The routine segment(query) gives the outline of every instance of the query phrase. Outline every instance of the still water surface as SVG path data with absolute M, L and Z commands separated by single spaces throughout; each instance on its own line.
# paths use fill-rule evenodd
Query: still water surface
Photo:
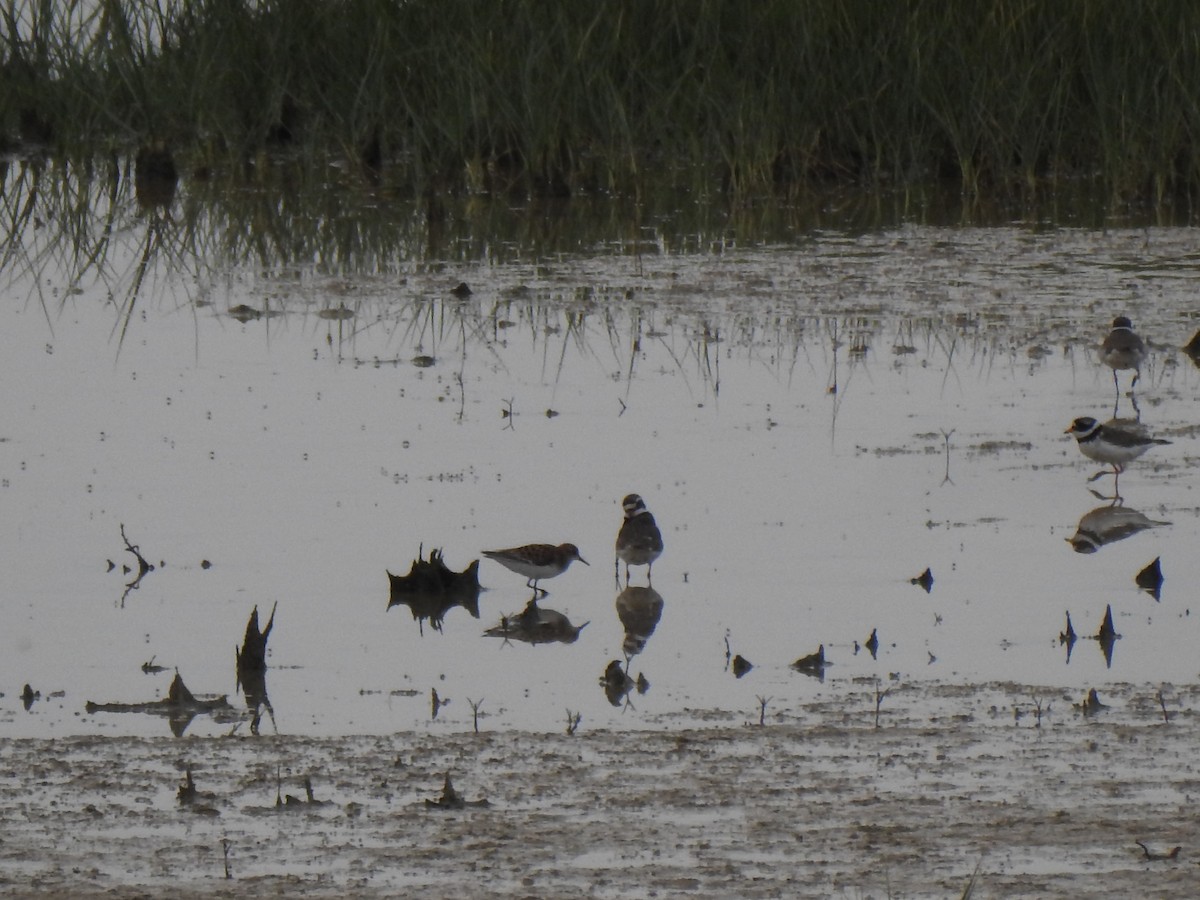
M 176 669 L 193 692 L 237 695 L 233 659 L 251 609 L 277 610 L 266 679 L 273 710 L 262 729 L 306 736 L 471 729 L 475 703 L 481 728 L 559 731 L 578 713 L 583 728 L 639 729 L 678 715 L 794 716 L 812 699 L 844 696 L 848 711 L 870 709 L 874 687 L 1011 682 L 1014 704 L 1039 685 L 1078 693 L 1116 683 L 1188 683 L 1198 677 L 1200 500 L 1194 495 L 1199 372 L 1180 350 L 1200 323 L 1193 303 L 1200 238 L 1191 228 L 1072 229 L 896 227 L 857 233 L 823 230 L 760 246 L 731 241 L 677 253 L 651 241 L 504 262 L 397 265 L 354 277 L 321 266 L 232 264 L 204 275 L 168 253 L 151 260 L 135 306 L 122 299 L 152 226 L 134 216 L 114 236 L 106 272 L 68 282 L 54 260 L 5 272 L 0 333 L 0 567 L 0 734 L 168 734 L 159 716 L 85 712 L 86 702 L 139 702 L 162 698 Z M 542 605 L 586 626 L 574 643 L 526 644 L 483 635 L 530 599 L 524 578 L 482 559 L 479 617 L 451 608 L 439 630 L 388 604 L 388 577 L 436 547 L 455 570 L 497 546 L 573 541 L 588 562 L 547 583 Z M 1155 449 L 1121 476 L 1122 506 L 1161 524 L 1082 555 L 1069 542 L 1084 515 L 1113 506 L 1064 428 L 1078 415 L 1108 419 L 1116 404 L 1174 443 Z M 652 573 L 661 613 L 627 671 L 649 684 L 612 703 L 598 680 L 626 643 L 612 561 L 623 495 L 638 491 L 659 521 L 667 547 Z M 1117 313 L 1129 314 L 1153 348 L 1132 407 L 1094 352 Z M 1159 556 L 1166 579 L 1158 603 L 1133 583 L 1136 572 Z M 121 527 L 155 569 L 132 588 Z M 1110 604 L 1119 637 L 1109 665 L 1093 636 Z M 789 666 L 823 644 L 830 665 L 821 681 Z M 189 735 L 248 729 L 246 720 L 196 718 Z M 1081 638 L 1070 656 L 1058 640 L 1068 611 Z M 740 680 L 729 671 L 727 650 L 755 664 Z M 270 314 L 243 321 L 229 313 L 241 304 Z M 41 695 L 26 712 L 19 695 L 26 682 Z M 877 660 L 861 647 L 874 628 L 880 643 Z M 431 718 L 431 689 L 452 702 Z M 910 582 L 929 567 L 931 592 Z

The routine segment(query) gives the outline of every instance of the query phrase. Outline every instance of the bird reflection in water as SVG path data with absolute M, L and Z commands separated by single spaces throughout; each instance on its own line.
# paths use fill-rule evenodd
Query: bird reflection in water
M 628 586 L 616 596 L 615 606 L 619 620 L 625 632 L 622 647 L 625 659 L 623 665 L 621 660 L 612 660 L 599 680 L 611 705 L 618 706 L 627 702 L 627 698 L 635 688 L 639 694 L 645 694 L 649 689 L 649 683 L 644 674 L 640 673 L 635 681 L 628 671 L 630 660 L 643 651 L 661 619 L 664 603 L 662 596 L 651 587 Z
M 610 704 L 615 707 L 621 706 L 623 702 L 628 705 L 628 696 L 635 688 L 641 696 L 648 692 L 650 685 L 644 674 L 640 673 L 635 681 L 629 674 L 627 661 L 624 666 L 620 660 L 611 660 L 600 679 L 600 683 Z
M 664 606 L 663 596 L 651 587 L 628 586 L 617 595 L 615 605 L 618 617 L 625 631 L 623 650 L 627 660 L 643 651 L 649 639 L 653 634 L 661 618 Z
M 543 608 L 538 605 L 538 599 L 533 597 L 520 614 L 503 616 L 498 624 L 484 631 L 485 636 L 500 637 L 506 641 L 513 640 L 531 644 L 557 643 L 572 644 L 577 641 L 580 633 L 590 622 L 585 622 L 577 626 L 573 625 L 566 615 L 556 610 Z
M 1096 552 L 1103 546 L 1125 539 L 1150 528 L 1170 525 L 1170 522 L 1151 519 L 1139 511 L 1114 503 L 1091 510 L 1080 519 L 1075 534 L 1066 539 L 1077 553 L 1088 554 Z

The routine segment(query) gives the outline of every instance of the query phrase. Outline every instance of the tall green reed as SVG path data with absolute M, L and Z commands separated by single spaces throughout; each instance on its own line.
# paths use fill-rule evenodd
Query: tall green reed
M 704 192 L 801 194 L 814 182 L 890 185 L 954 178 L 967 194 L 1035 194 L 1078 179 L 1098 183 L 1116 201 L 1162 203 L 1193 196 L 1199 186 L 1200 7 L 1184 0 L 1132 4 L 1092 0 L 967 0 L 955 4 L 914 0 L 620 0 L 562 3 L 533 0 L 237 0 L 61 2 L 6 0 L 0 40 L 0 137 L 13 147 L 34 139 L 66 154 L 163 142 L 198 167 L 283 153 L 320 160 L 334 153 L 403 192 L 486 191 L 550 195 L 613 192 L 634 196 L 664 182 Z

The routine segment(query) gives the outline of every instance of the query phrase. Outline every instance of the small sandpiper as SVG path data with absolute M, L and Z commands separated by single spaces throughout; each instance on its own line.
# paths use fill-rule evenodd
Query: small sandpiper
M 1118 370 L 1134 370 L 1134 375 L 1130 390 L 1135 386 L 1140 376 L 1140 367 L 1147 354 L 1147 349 L 1144 341 L 1133 329 L 1131 320 L 1125 316 L 1119 316 L 1114 319 L 1111 331 L 1102 343 L 1100 350 L 1100 358 L 1103 363 L 1113 369 L 1114 387 L 1119 391 L 1117 376 Z
M 634 565 L 648 565 L 647 577 L 649 582 L 652 569 L 652 564 L 661 554 L 664 547 L 660 531 L 653 516 L 647 508 L 642 498 L 637 494 L 629 494 L 622 501 L 625 517 L 616 540 L 616 549 L 615 574 L 619 583 L 619 561 L 626 562 L 626 584 L 629 580 L 629 566 Z
M 1114 475 L 1119 475 L 1127 464 L 1138 458 L 1154 446 L 1171 444 L 1169 440 L 1151 437 L 1143 426 L 1133 420 L 1112 420 L 1101 425 L 1094 417 L 1077 417 L 1063 433 L 1074 435 L 1077 441 L 1081 452 L 1090 459 L 1113 466 Z
M 564 543 L 556 546 L 547 544 L 532 544 L 501 550 L 485 550 L 482 554 L 513 571 L 528 578 L 527 585 L 537 593 L 546 594 L 545 590 L 538 587 L 538 580 L 556 577 L 566 571 L 572 562 L 576 560 L 590 566 L 581 556 L 577 547 L 570 543 Z

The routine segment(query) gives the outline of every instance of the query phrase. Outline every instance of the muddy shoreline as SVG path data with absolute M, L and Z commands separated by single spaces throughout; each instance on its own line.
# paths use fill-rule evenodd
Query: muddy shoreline
M 1100 694 L 1107 708 L 1088 716 L 1063 692 L 1014 684 L 901 689 L 884 699 L 879 728 L 859 705 L 829 702 L 746 720 L 715 711 L 707 728 L 665 718 L 653 732 L 581 731 L 574 735 L 519 732 L 441 735 L 406 733 L 379 737 L 71 738 L 0 741 L 2 832 L 0 894 L 17 897 L 221 897 L 550 896 L 933 897 L 959 896 L 978 866 L 975 897 L 1194 896 L 1200 826 L 1193 812 L 1200 785 L 1194 752 L 1200 732 L 1192 689 L 1170 692 L 1166 723 L 1153 686 L 1120 685 Z M 487 799 L 487 807 L 433 809 L 448 771 L 466 801 Z M 185 805 L 176 796 L 187 767 L 193 771 L 197 795 Z M 1182 847 L 1174 859 L 1147 859 L 1139 840 L 1155 855 Z

